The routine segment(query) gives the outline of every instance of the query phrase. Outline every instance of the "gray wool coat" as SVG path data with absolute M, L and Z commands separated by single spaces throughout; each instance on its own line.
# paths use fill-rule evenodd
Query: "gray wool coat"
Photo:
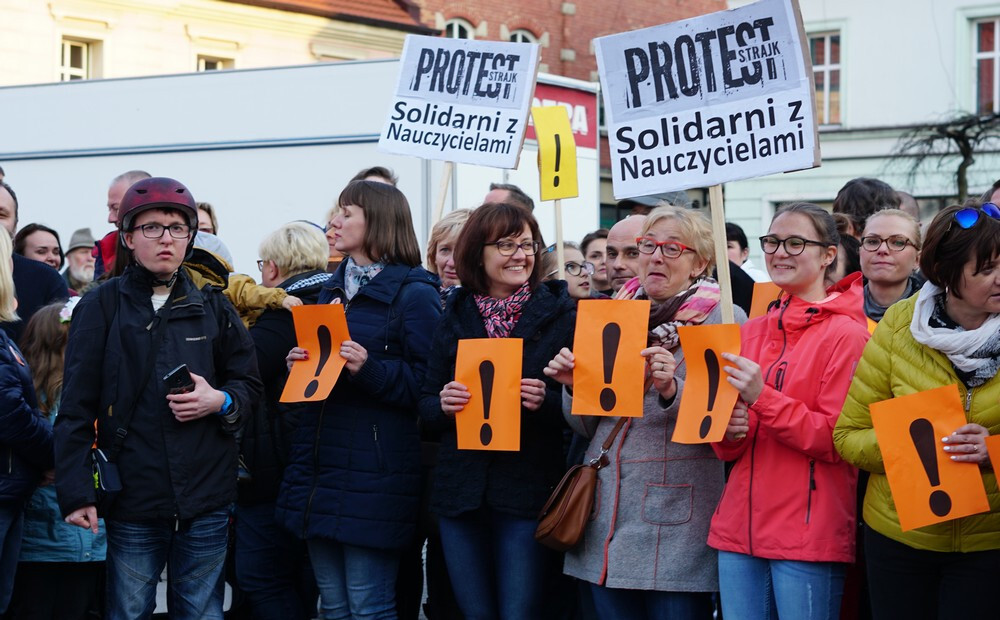
M 624 425 L 608 452 L 609 465 L 599 470 L 593 511 L 581 543 L 565 554 L 564 572 L 579 579 L 613 588 L 687 592 L 712 592 L 718 590 L 717 552 L 706 545 L 711 517 L 718 504 L 724 485 L 724 463 L 717 459 L 709 444 L 684 445 L 670 442 L 685 383 L 686 365 L 680 348 L 671 351 L 679 363 L 675 372 L 678 390 L 673 402 L 667 408 L 653 386 L 645 395 L 643 417 L 632 419 Z M 570 416 L 571 398 L 564 390 L 564 414 L 572 429 L 592 438 L 584 462 L 595 457 L 617 421 L 614 417 Z M 717 306 L 704 323 L 721 323 L 721 309 Z M 736 307 L 737 323 L 745 322 L 745 315 Z

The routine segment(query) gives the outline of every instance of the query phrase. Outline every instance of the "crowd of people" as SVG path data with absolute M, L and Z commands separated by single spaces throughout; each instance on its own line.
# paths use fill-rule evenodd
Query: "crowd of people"
M 155 612 L 157 583 L 165 569 L 170 618 L 223 618 L 224 582 L 233 585 L 232 618 L 497 619 L 787 619 L 988 617 L 994 612 L 990 585 L 1000 570 L 1000 494 L 984 439 L 1000 430 L 1000 180 L 980 198 L 947 207 L 921 223 L 913 198 L 873 178 L 852 179 L 837 195 L 832 211 L 801 201 L 780 206 L 759 242 L 764 265 L 751 264 L 748 236 L 735 222 L 726 224 L 727 256 L 716 256 L 709 218 L 682 202 L 636 201 L 628 217 L 560 247 L 544 243 L 531 198 L 517 186 L 493 184 L 481 204 L 444 215 L 422 245 L 392 170 L 375 166 L 361 171 L 343 189 L 322 225 L 299 219 L 266 234 L 259 245 L 259 280 L 237 273 L 219 233 L 225 211 L 195 200 L 184 183 L 133 169 L 108 185 L 108 220 L 116 229 L 96 241 L 89 229 L 74 230 L 64 250 L 58 231 L 38 222 L 17 227 L 17 194 L 0 181 L 0 256 L 0 347 L 0 446 L 8 466 L 0 475 L 0 613 L 9 618 L 148 618 Z M 905 532 L 900 525 L 869 407 L 876 402 L 957 383 L 967 422 L 939 441 L 940 454 L 980 471 L 992 510 Z M 649 300 L 642 417 L 573 416 L 573 339 L 579 300 Z M 671 442 L 688 375 L 678 328 L 723 323 L 723 295 L 714 267 L 728 260 L 741 338 L 740 355 L 725 354 L 725 378 L 739 394 L 722 440 L 708 445 Z M 456 423 L 473 394 L 454 374 L 459 341 L 477 338 L 522 338 L 519 451 L 459 450 Z M 280 396 L 293 365 L 331 352 L 307 350 L 297 343 L 291 308 L 304 304 L 343 304 L 351 339 L 331 345 L 346 365 L 328 398 L 314 403 L 281 403 Z M 569 466 L 600 462 L 593 508 L 579 544 L 562 554 L 535 542 L 536 516 Z M 753 283 L 770 280 L 781 290 L 764 316 L 747 320 Z

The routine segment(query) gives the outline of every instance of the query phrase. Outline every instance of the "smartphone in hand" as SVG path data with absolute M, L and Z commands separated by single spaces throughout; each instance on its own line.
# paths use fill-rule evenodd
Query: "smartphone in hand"
M 193 391 L 195 386 L 193 379 L 185 363 L 181 364 L 166 375 L 163 378 L 168 394 L 178 394 L 187 393 Z

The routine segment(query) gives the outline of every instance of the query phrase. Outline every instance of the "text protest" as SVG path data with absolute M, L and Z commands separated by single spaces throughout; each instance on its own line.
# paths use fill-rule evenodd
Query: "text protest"
M 525 130 L 538 61 L 538 48 L 535 44 L 449 39 L 411 35 L 406 38 L 395 97 L 379 140 L 380 150 L 426 158 L 507 168 L 516 168 Z
M 651 28 L 600 38 L 595 41 L 604 94 L 612 159 L 614 194 L 619 198 L 714 185 L 733 180 L 811 167 L 818 164 L 818 144 L 814 113 L 811 68 L 802 48 L 801 19 L 793 0 L 762 0 L 752 5 Z

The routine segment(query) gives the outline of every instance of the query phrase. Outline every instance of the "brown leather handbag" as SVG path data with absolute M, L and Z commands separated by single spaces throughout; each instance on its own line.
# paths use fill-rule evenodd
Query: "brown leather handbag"
M 596 484 L 597 471 L 608 464 L 607 454 L 615 438 L 628 418 L 622 417 L 618 421 L 611 433 L 603 444 L 599 455 L 587 463 L 575 465 L 568 470 L 556 487 L 539 514 L 535 537 L 538 542 L 557 551 L 566 551 L 577 545 L 582 537 L 593 506 Z

